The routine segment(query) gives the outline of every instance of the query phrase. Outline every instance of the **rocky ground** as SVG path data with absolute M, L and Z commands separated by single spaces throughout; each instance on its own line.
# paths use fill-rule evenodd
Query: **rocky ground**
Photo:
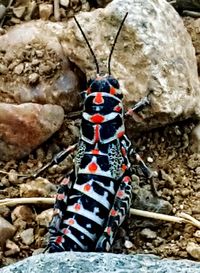
M 161 199 L 170 203 L 165 212 L 175 215 L 179 212 L 185 212 L 200 221 L 200 155 L 193 152 L 191 132 L 199 123 L 195 120 L 191 119 L 148 132 L 132 140 L 135 144 L 139 153 L 151 168 L 158 171 L 158 178 L 154 181 Z M 57 133 L 28 156 L 22 160 L 11 160 L 6 163 L 0 161 L 0 199 L 22 197 L 51 197 L 55 195 L 56 189 L 61 179 L 71 168 L 73 164 L 73 155 L 69 156 L 62 164 L 53 166 L 43 173 L 36 179 L 22 177 L 18 174 L 31 174 L 50 161 L 55 153 L 61 151 L 69 145 L 77 142 L 79 134 L 80 116 L 70 117 L 66 115 L 63 125 Z M 174 224 L 167 222 L 156 222 L 149 219 L 145 220 L 130 216 L 119 231 L 112 251 L 118 253 L 153 253 L 162 257 L 185 258 L 200 260 L 200 231 L 194 226 L 187 224 Z M 52 215 L 51 205 L 45 204 L 28 204 L 10 207 L 0 206 L 0 222 L 4 229 L 0 230 L 0 234 L 2 250 L 0 254 L 0 265 L 6 265 L 41 251 L 47 244 L 47 230 L 48 222 Z M 1 33 L 7 31 L 13 24 L 19 24 L 25 20 L 42 18 L 54 21 L 59 19 L 64 20 L 80 10 L 89 10 L 98 4 L 103 6 L 105 1 L 98 1 L 92 4 L 87 1 L 72 1 L 62 0 L 60 10 L 53 10 L 55 3 L 51 1 L 43 3 L 39 1 L 11 1 L 4 23 L 0 16 L 3 27 Z M 193 19 L 188 17 L 184 19 L 194 42 L 198 40 L 190 24 Z M 154 197 L 147 195 L 143 201 L 147 205 L 156 202 Z M 142 180 L 139 186 L 143 189 L 149 190 L 150 186 Z M 159 203 L 157 202 L 153 209 L 162 212 L 162 208 L 158 209 Z M 51 52 L 45 51 L 46 57 L 52 57 Z M 38 75 L 44 78 L 45 72 Z M 61 68 L 57 65 L 54 72 Z M 199 57 L 199 52 L 197 52 L 197 60 Z M 2 52 L 0 52 L 0 58 L 2 58 Z M 5 0 L 3 4 L 8 5 Z

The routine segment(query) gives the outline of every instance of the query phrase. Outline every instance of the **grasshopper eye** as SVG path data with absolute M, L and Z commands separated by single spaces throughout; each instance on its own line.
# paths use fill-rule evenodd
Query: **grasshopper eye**
M 109 76 L 107 79 L 110 85 L 117 89 L 121 88 L 120 87 L 118 80 L 116 80 L 113 76 Z

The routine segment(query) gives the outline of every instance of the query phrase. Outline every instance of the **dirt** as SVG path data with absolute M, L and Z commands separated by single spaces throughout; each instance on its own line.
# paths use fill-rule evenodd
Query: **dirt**
M 148 164 L 151 169 L 158 171 L 159 176 L 156 180 L 156 187 L 162 199 L 169 201 L 172 206 L 172 216 L 179 212 L 184 212 L 200 220 L 200 204 L 199 200 L 200 192 L 200 175 L 199 171 L 200 163 L 198 154 L 193 154 L 190 150 L 189 138 L 191 131 L 197 122 L 190 120 L 181 123 L 175 124 L 147 133 L 141 137 L 133 140 L 136 144 L 138 151 L 147 163 L 150 157 L 153 162 Z M 189 242 L 199 242 L 199 238 L 194 235 L 198 229 L 191 225 L 156 221 L 149 219 L 146 221 L 130 216 L 120 230 L 112 250 L 113 252 L 122 253 L 153 253 L 162 257 L 185 258 L 191 258 L 186 249 Z M 13 160 L 5 164 L 1 164 L 1 170 L 8 172 L 15 170 L 18 173 L 30 173 L 49 162 L 56 151 L 61 150 L 69 144 L 77 142 L 77 136 L 69 132 L 70 128 L 74 130 L 78 129 L 79 120 L 65 120 L 63 127 L 58 133 L 25 159 L 17 162 Z M 29 246 L 25 245 L 17 235 L 12 240 L 19 246 L 21 251 L 17 254 L 6 257 L 4 251 L 1 258 L 3 266 L 23 258 L 29 256 L 38 249 L 45 247 L 47 228 L 39 226 L 37 222 L 33 220 L 22 227 L 20 224 L 20 229 L 34 228 L 35 241 Z M 31 180 L 20 178 L 13 183 L 11 175 L 0 174 L 1 178 L 0 189 L 0 199 L 8 198 L 20 197 L 20 184 L 27 183 Z M 71 155 L 66 161 L 59 166 L 49 169 L 42 174 L 42 177 L 46 178 L 54 184 L 58 185 L 62 177 L 69 171 L 73 164 Z M 50 207 L 46 205 L 41 206 L 33 205 L 28 205 L 36 215 Z M 10 215 L 14 208 L 3 210 L 3 216 L 10 221 Z M 148 235 L 143 234 L 145 227 L 156 233 L 151 239 Z M 161 170 L 170 177 L 169 181 L 162 178 Z M 70 139 L 67 139 L 69 135 L 74 136 Z
M 154 181 L 159 194 L 163 200 L 169 201 L 172 206 L 171 214 L 174 215 L 180 212 L 184 212 L 194 217 L 200 221 L 200 164 L 199 155 L 192 152 L 190 148 L 191 144 L 189 141 L 191 132 L 197 123 L 195 120 L 187 120 L 145 133 L 138 138 L 132 140 L 135 144 L 139 153 L 151 169 L 158 171 L 159 177 Z M 145 221 L 143 219 L 130 216 L 120 229 L 114 245 L 112 251 L 119 253 L 152 253 L 162 257 L 185 258 L 193 259 L 186 249 L 189 242 L 193 242 L 198 244 L 200 240 L 197 233 L 197 228 L 188 224 L 178 224 L 151 220 Z M 6 163 L 0 162 L 0 170 L 5 173 L 0 173 L 0 199 L 20 197 L 20 185 L 27 183 L 34 180 L 16 176 L 17 174 L 32 173 L 49 162 L 52 158 L 54 154 L 77 142 L 79 133 L 80 117 L 76 118 L 68 118 L 66 117 L 62 127 L 55 135 L 27 157 L 19 161 L 12 160 Z M 45 247 L 47 242 L 47 227 L 39 225 L 34 217 L 32 220 L 27 222 L 23 220 L 18 224 L 18 230 L 12 241 L 21 249 L 14 254 L 6 248 L 0 252 L 0 265 L 4 266 L 22 259 L 36 253 Z M 53 184 L 58 185 L 63 176 L 73 167 L 73 156 L 70 155 L 61 165 L 52 167 L 40 175 Z M 34 229 L 34 242 L 28 245 L 23 242 L 19 235 L 20 231 L 32 228 Z M 27 205 L 36 216 L 52 206 L 46 205 Z M 11 217 L 14 207 L 9 208 L 5 207 L 0 210 L 0 215 L 12 223 Z M 15 17 L 9 15 L 5 23 L 5 28 L 8 29 L 10 25 L 16 24 L 16 20 L 10 20 Z M 48 58 L 55 57 L 50 52 L 44 51 Z M 44 71 L 40 76 L 45 77 L 49 74 Z M 0 62 L 4 53 L 0 51 Z M 40 62 L 44 56 L 38 56 Z M 31 57 L 23 55 L 24 59 Z M 45 196 L 52 196 L 52 192 Z M 61 68 L 56 66 L 55 71 Z M 42 49 L 38 48 L 40 54 Z M 17 23 L 21 22 L 18 18 Z

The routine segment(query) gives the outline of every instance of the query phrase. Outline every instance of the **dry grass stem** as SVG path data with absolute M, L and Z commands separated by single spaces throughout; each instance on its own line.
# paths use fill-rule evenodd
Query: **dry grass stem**
M 182 223 L 188 223 L 200 229 L 200 221 L 197 220 L 191 216 L 185 213 L 179 213 L 179 216 L 174 216 L 163 214 L 152 212 L 135 209 L 131 208 L 130 211 L 131 215 L 132 215 L 159 220 L 171 222 Z M 0 207 L 3 206 L 8 206 L 10 207 L 15 206 L 21 204 L 44 204 L 53 205 L 55 201 L 55 198 L 35 197 L 31 198 L 8 198 L 0 200 Z

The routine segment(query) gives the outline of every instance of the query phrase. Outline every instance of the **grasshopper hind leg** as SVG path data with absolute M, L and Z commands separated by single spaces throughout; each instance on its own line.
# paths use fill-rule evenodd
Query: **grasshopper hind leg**
M 111 247 L 118 229 L 119 227 L 123 222 L 126 216 L 128 215 L 131 203 L 132 195 L 132 187 L 131 180 L 129 176 L 124 176 L 117 192 L 112 206 L 105 226 L 104 231 L 100 238 L 98 239 L 95 250 L 99 252 L 109 251 Z

